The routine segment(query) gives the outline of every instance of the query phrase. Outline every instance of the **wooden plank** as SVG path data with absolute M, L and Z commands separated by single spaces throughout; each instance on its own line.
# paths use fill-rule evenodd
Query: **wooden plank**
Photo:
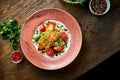
M 66 3 L 61 0 L 10 0 L 4 1 L 6 0 L 0 0 L 0 21 L 2 21 L 6 16 L 9 17 L 13 17 L 17 19 L 18 21 L 20 26 L 22 26 L 25 21 L 26 21 L 28 17 L 38 10 L 45 8 L 59 8 L 65 10 L 75 17 L 75 18 L 78 22 L 80 25 L 83 35 L 83 43 L 82 48 L 78 56 L 71 64 L 64 68 L 59 70 L 51 71 L 43 70 L 38 68 L 33 65 L 24 57 L 23 62 L 19 64 L 14 64 L 12 63 L 10 58 L 10 54 L 12 51 L 12 50 L 9 46 L 9 41 L 7 40 L 2 40 L 1 35 L 0 38 L 0 80 L 62 80 L 73 80 L 80 76 L 100 63 L 106 59 L 111 56 L 120 49 L 120 22 L 119 24 L 120 18 L 120 14 L 119 16 L 120 10 L 120 1 L 118 0 L 110 0 L 111 2 L 111 8 L 109 12 L 106 15 L 102 16 L 96 16 L 90 13 L 90 12 L 87 6 L 75 5 L 70 4 Z

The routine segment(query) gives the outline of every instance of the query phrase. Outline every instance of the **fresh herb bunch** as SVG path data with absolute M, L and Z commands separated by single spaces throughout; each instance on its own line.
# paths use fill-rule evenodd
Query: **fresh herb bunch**
M 0 23 L 0 33 L 2 36 L 2 38 L 3 40 L 8 39 L 10 40 L 10 45 L 15 51 L 17 49 L 17 45 L 20 41 L 20 35 L 21 29 L 19 25 L 18 24 L 17 20 L 13 18 L 10 19 L 6 18 Z

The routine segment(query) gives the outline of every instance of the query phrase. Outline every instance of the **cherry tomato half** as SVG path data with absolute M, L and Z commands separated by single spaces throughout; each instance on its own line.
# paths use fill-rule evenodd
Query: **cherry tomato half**
M 60 34 L 60 38 L 64 41 L 66 41 L 68 38 L 67 34 L 65 32 L 61 32 Z
M 46 30 L 46 26 L 42 26 L 44 27 L 40 28 L 40 31 L 43 32 Z
M 48 55 L 52 57 L 53 55 L 54 57 L 54 53 L 55 54 L 53 49 L 51 48 L 47 48 L 45 51 Z

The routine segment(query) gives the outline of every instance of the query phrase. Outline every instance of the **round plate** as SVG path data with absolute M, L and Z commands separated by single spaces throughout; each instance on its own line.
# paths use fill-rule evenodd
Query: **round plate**
M 66 66 L 72 62 L 77 56 L 78 55 L 81 48 L 82 42 L 82 35 L 80 27 L 76 20 L 71 15 L 65 11 L 60 9 L 52 8 L 48 8 L 50 9 L 44 9 L 36 12 L 31 16 L 30 16 L 24 24 L 22 28 L 22 31 L 20 37 L 20 45 L 23 52 L 26 58 L 34 65 L 40 68 L 48 70 L 53 70 L 62 68 Z M 69 50 L 62 56 L 61 56 L 57 58 L 47 58 L 39 54 L 35 47 L 34 46 L 32 42 L 32 38 L 35 30 L 37 26 L 41 24 L 43 22 L 47 20 L 56 20 L 61 22 L 64 23 L 70 32 L 71 36 L 71 42 Z

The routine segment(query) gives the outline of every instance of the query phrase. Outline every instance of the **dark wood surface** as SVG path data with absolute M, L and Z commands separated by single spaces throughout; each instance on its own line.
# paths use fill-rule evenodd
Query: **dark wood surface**
M 0 0 L 0 22 L 6 17 L 13 17 L 17 19 L 19 23 L 20 26 L 22 26 L 29 16 L 38 10 L 45 8 L 59 8 L 65 10 L 75 17 L 75 18 L 78 22 L 80 25 L 82 31 L 83 37 L 83 41 L 82 48 L 79 54 L 75 60 L 69 65 L 64 68 L 57 70 L 50 71 L 41 69 L 36 67 L 33 65 L 24 57 L 23 61 L 19 64 L 15 64 L 11 62 L 11 59 L 10 54 L 13 50 L 9 47 L 9 41 L 7 40 L 2 40 L 1 35 L 0 38 L 0 80 L 62 80 L 74 80 L 82 75 L 106 59 L 111 56 L 120 49 L 120 1 L 118 0 L 110 0 L 111 2 L 111 6 L 110 10 L 106 15 L 102 16 L 96 16 L 90 13 L 88 6 L 87 5 L 89 4 L 85 4 L 85 6 L 77 4 L 75 5 L 70 4 L 66 3 L 61 0 Z

